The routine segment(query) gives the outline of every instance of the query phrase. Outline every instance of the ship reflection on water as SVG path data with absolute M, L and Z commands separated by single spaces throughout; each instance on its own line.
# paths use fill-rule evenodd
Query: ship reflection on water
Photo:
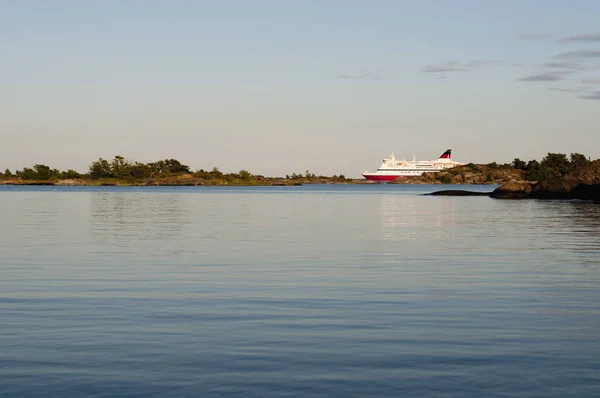
M 433 198 L 410 195 L 383 195 L 380 201 L 380 216 L 381 236 L 384 240 L 401 241 L 420 239 L 425 236 L 436 240 L 447 240 L 450 236 L 450 228 L 452 224 L 452 198 Z

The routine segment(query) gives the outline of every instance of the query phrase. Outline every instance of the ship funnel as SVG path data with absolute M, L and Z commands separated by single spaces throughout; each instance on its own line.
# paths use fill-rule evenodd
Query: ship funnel
M 438 158 L 443 159 L 451 159 L 451 149 L 448 149 Z

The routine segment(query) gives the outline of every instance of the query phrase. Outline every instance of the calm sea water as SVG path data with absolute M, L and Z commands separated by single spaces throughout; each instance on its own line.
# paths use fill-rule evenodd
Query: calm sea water
M 483 197 L 432 197 L 420 195 L 441 186 L 370 185 L 346 186 L 314 186 L 253 188 L 176 187 L 116 188 L 0 187 L 0 396 L 58 396 L 349 397 L 600 397 L 600 206 L 585 202 L 501 201 Z

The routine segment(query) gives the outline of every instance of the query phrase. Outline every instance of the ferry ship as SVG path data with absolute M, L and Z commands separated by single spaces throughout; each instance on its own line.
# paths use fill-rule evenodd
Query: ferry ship
M 393 180 L 399 177 L 417 176 L 427 172 L 436 172 L 463 164 L 462 163 L 451 160 L 451 149 L 447 149 L 438 159 L 429 161 L 417 161 L 415 157 L 409 161 L 396 159 L 393 152 L 390 157 L 383 159 L 383 162 L 376 172 L 371 173 L 366 171 L 362 174 L 367 180 L 385 182 Z

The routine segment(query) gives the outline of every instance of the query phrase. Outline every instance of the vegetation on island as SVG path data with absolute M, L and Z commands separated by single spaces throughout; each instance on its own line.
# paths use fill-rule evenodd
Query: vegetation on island
M 12 172 L 8 168 L 0 176 L 0 183 L 5 184 L 88 185 L 221 185 L 244 186 L 263 185 L 296 185 L 314 183 L 372 183 L 362 179 L 353 179 L 340 175 L 328 176 L 316 175 L 307 170 L 303 173 L 293 173 L 284 177 L 268 177 L 253 174 L 244 169 L 236 173 L 223 173 L 216 166 L 209 170 L 200 169 L 193 172 L 189 166 L 175 159 L 166 159 L 148 163 L 133 161 L 121 156 L 115 156 L 111 161 L 101 158 L 90 164 L 86 173 L 80 173 L 71 169 L 63 171 L 41 164 L 37 164 Z M 526 161 L 516 158 L 510 163 L 500 164 L 494 162 L 486 164 L 475 164 L 471 163 L 434 173 L 428 173 L 418 176 L 396 179 L 391 183 L 410 184 L 502 184 L 511 180 L 540 181 L 564 175 L 589 163 L 590 159 L 580 153 L 572 153 L 568 156 L 560 153 L 548 153 L 541 161 L 533 160 Z
M 519 159 L 515 158 L 511 164 L 515 169 L 524 171 L 525 179 L 529 181 L 539 181 L 550 178 L 561 176 L 575 169 L 584 166 L 592 160 L 579 153 L 571 153 L 568 158 L 566 154 L 556 153 L 548 153 L 540 162 L 533 160 L 526 162 Z
M 563 156 L 548 156 L 546 164 L 548 168 L 542 167 L 537 171 L 548 173 L 542 175 L 543 179 L 536 181 L 511 180 L 501 185 L 491 192 L 476 192 L 465 190 L 448 189 L 431 193 L 436 196 L 487 196 L 497 199 L 526 199 L 579 200 L 600 203 L 600 160 L 593 161 L 577 156 L 572 156 L 567 163 Z M 523 166 L 523 163 L 517 165 Z
M 310 183 L 346 183 L 354 181 L 342 175 L 326 176 L 318 176 L 307 171 L 303 174 L 295 173 L 277 178 L 255 175 L 246 170 L 241 170 L 236 173 L 222 173 L 216 166 L 209 170 L 200 169 L 192 172 L 190 167 L 175 159 L 168 159 L 145 163 L 129 160 L 122 156 L 115 156 L 111 161 L 101 158 L 89 165 L 88 172 L 83 174 L 73 170 L 61 171 L 42 164 L 37 164 L 12 172 L 8 168 L 0 176 L 4 183 L 24 184 L 65 185 L 117 185 L 121 186 L 134 185 L 226 185 L 241 186 L 264 185 L 296 185 Z

